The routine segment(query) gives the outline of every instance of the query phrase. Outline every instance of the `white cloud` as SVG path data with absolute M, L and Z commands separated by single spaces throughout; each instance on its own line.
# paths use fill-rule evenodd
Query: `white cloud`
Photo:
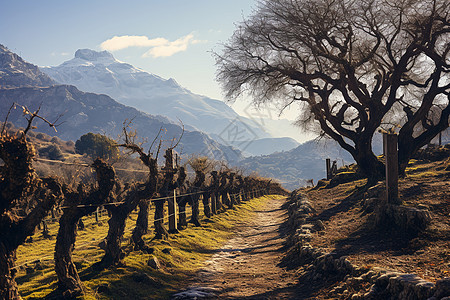
M 170 41 L 164 38 L 158 38 L 150 39 L 145 36 L 116 36 L 101 43 L 100 47 L 104 50 L 115 51 L 131 47 L 140 47 L 151 48 L 143 54 L 143 57 L 148 57 L 150 56 L 155 58 L 160 57 L 166 57 L 171 56 L 179 52 L 186 51 L 189 45 L 207 42 L 205 41 L 195 40 L 192 33 L 173 41 Z
M 151 47 L 163 45 L 169 42 L 169 41 L 163 38 L 158 38 L 150 39 L 145 36 L 130 36 L 127 35 L 123 36 L 116 36 L 103 42 L 100 46 L 102 50 L 115 51 L 131 47 Z

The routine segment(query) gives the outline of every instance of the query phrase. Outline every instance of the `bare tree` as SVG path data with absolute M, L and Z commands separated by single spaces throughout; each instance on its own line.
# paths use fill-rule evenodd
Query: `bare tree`
M 223 171 L 219 172 L 220 184 L 219 189 L 221 197 L 222 203 L 223 204 L 228 206 L 228 208 L 232 208 L 233 206 L 230 198 L 229 197 L 229 193 L 228 193 L 231 186 L 231 184 L 229 171 L 228 169 Z
M 220 187 L 221 183 L 220 182 L 220 178 L 218 172 L 218 171 L 213 170 L 215 171 L 211 171 L 211 182 L 210 186 L 211 194 L 214 199 L 213 199 L 215 202 L 214 209 L 212 209 L 213 214 L 214 213 L 218 213 L 219 210 L 222 209 L 222 203 L 220 200 Z
M 118 184 L 116 185 L 117 189 L 116 194 L 118 195 L 115 204 L 106 206 L 112 217 L 108 221 L 109 227 L 106 239 L 105 254 L 101 261 L 94 266 L 100 269 L 114 265 L 121 264 L 124 254 L 121 249 L 121 241 L 124 235 L 126 219 L 133 210 L 139 205 L 140 210 L 138 216 L 135 229 L 133 230 L 132 239 L 136 249 L 145 249 L 145 244 L 142 237 L 148 230 L 148 222 L 149 202 L 152 197 L 154 197 L 157 191 L 157 182 L 158 172 L 157 159 L 158 155 L 157 153 L 155 159 L 151 150 L 154 143 L 158 138 L 158 134 L 150 147 L 147 154 L 140 145 L 135 141 L 136 133 L 128 129 L 131 122 L 124 121 L 123 136 L 124 142 L 116 146 L 126 148 L 132 153 L 137 153 L 140 159 L 149 170 L 148 176 L 145 182 L 138 183 L 123 187 Z M 158 147 L 158 154 L 160 147 L 160 142 Z
M 189 189 L 189 182 L 186 181 L 187 174 L 186 173 L 185 167 L 181 166 L 179 169 L 178 184 L 178 193 L 181 195 L 177 197 L 178 215 L 179 216 L 178 221 L 178 229 L 183 229 L 187 227 L 188 226 L 187 222 L 186 213 L 186 206 L 189 200 L 188 196 L 183 196 L 183 195 L 188 193 Z
M 223 54 L 215 54 L 218 67 L 218 79 L 222 84 L 228 98 L 233 99 L 243 94 L 250 94 L 256 104 L 282 99 L 282 108 L 295 102 L 302 106 L 302 113 L 297 123 L 305 128 L 319 128 L 321 133 L 335 140 L 352 155 L 363 173 L 373 180 L 383 175 L 383 166 L 372 152 L 372 137 L 383 122 L 400 127 L 399 138 L 399 151 L 400 169 L 404 169 L 411 155 L 448 126 L 450 110 L 449 50 L 450 26 L 449 6 L 446 0 L 417 0 L 401 1 L 379 0 L 267 0 L 261 2 L 253 15 L 239 25 L 231 39 L 224 47 Z M 432 118 L 432 112 L 439 115 Z
M 136 136 L 135 132 L 131 133 L 127 131 L 127 127 L 124 122 L 123 136 L 124 134 L 124 143 L 119 145 L 119 146 L 129 150 L 132 153 L 138 153 L 140 160 L 149 169 L 149 173 L 145 183 L 147 195 L 138 201 L 139 211 L 135 227 L 132 234 L 132 238 L 134 245 L 134 250 L 146 250 L 148 249 L 142 237 L 148 233 L 148 226 L 149 222 L 148 218 L 151 198 L 156 195 L 158 187 L 158 170 L 157 161 L 161 145 L 161 140 L 159 143 L 157 149 L 156 158 L 151 151 L 153 146 L 158 139 L 162 131 L 162 127 L 149 147 L 148 153 L 145 153 L 140 145 L 134 140 Z
M 204 209 L 204 213 L 207 218 L 210 218 L 212 214 L 210 205 L 211 189 L 210 190 L 211 183 L 207 183 L 206 174 L 210 172 L 215 168 L 218 163 L 215 161 L 205 156 L 194 156 L 189 159 L 188 163 L 195 172 L 197 177 L 194 179 L 193 188 L 197 190 L 197 192 L 202 191 L 201 194 Z M 191 200 L 193 211 L 198 211 L 198 207 L 197 203 L 200 196 L 194 195 Z M 198 212 L 197 215 L 197 219 L 194 223 L 198 223 Z M 211 182 L 211 178 L 208 180 Z M 200 180 L 204 180 L 201 183 Z
M 179 173 L 179 169 L 178 164 L 177 155 L 174 151 L 182 139 L 184 132 L 184 125 L 181 123 L 183 131 L 177 141 L 175 137 L 172 140 L 172 144 L 165 152 L 165 165 L 163 169 L 164 174 L 159 185 L 159 194 L 160 198 L 154 201 L 155 206 L 154 223 L 156 236 L 155 234 L 155 239 L 161 239 L 168 236 L 169 233 L 164 225 L 164 204 L 169 197 L 172 197 L 174 192 L 177 188 L 182 186 L 186 177 L 184 171 Z M 177 172 L 179 177 L 177 179 Z
M 76 191 L 68 189 L 64 191 L 65 197 L 64 205 L 65 207 L 64 212 L 59 221 L 59 228 L 55 248 L 55 270 L 58 277 L 58 285 L 63 297 L 72 298 L 83 294 L 83 286 L 78 274 L 77 270 L 72 260 L 72 255 L 75 245 L 78 226 L 77 225 L 83 216 L 93 213 L 97 208 L 108 200 L 111 192 L 115 185 L 115 172 L 113 168 L 100 159 L 96 159 L 92 166 L 96 170 L 97 178 L 97 187 L 88 190 L 84 185 L 80 183 Z
M 190 205 L 192 209 L 192 213 L 191 218 L 189 222 L 193 223 L 196 226 L 201 226 L 200 222 L 199 213 L 200 213 L 199 206 L 200 195 L 203 190 L 204 190 L 205 186 L 204 184 L 205 180 L 205 174 L 200 170 L 196 170 L 195 173 L 196 175 L 191 187 L 188 191 L 192 194 L 188 196 Z
M 61 198 L 62 192 L 60 183 L 54 178 L 39 178 L 32 165 L 32 160 L 35 154 L 35 148 L 26 140 L 26 134 L 31 127 L 34 119 L 39 117 L 53 127 L 54 125 L 38 115 L 39 111 L 31 112 L 26 107 L 22 107 L 24 113 L 27 117 L 28 125 L 24 131 L 15 135 L 8 135 L 4 124 L 0 133 L 0 159 L 5 163 L 0 168 L 0 299 L 20 299 L 15 278 L 16 271 L 15 267 L 16 253 L 17 248 L 25 241 L 27 237 L 33 234 L 36 227 L 51 210 L 57 201 Z
M 186 171 L 184 166 L 180 166 L 178 170 L 178 176 L 176 184 L 177 192 L 178 196 L 176 202 L 177 200 L 178 212 L 178 229 L 181 230 L 187 227 L 186 210 L 186 205 L 188 201 L 188 200 L 187 196 L 181 196 L 188 193 L 189 187 L 189 182 L 185 180 L 187 176 Z
M 165 215 L 164 204 L 169 197 L 173 196 L 173 192 L 178 186 L 178 182 L 175 175 L 178 173 L 178 169 L 174 160 L 174 155 L 173 148 L 168 148 L 164 156 L 166 160 L 165 161 L 165 166 L 163 169 L 164 173 L 162 178 L 159 190 L 159 194 L 160 198 L 154 200 L 155 206 L 154 223 L 156 236 L 155 234 L 155 239 L 160 239 L 167 238 L 169 233 L 164 224 L 164 219 Z

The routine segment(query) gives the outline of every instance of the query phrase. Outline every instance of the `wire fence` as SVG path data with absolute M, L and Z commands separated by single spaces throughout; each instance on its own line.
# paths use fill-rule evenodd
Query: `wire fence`
M 33 158 L 37 161 L 39 161 L 49 163 L 53 163 L 57 164 L 75 166 L 88 167 L 92 167 L 92 165 L 84 163 L 76 162 L 66 162 L 58 160 L 53 160 L 41 158 Z M 139 173 L 147 173 L 150 171 L 146 170 L 129 169 L 119 168 L 114 168 L 115 170 L 120 171 L 132 172 Z
M 51 163 L 64 165 L 77 166 L 83 167 L 92 168 L 92 165 L 90 164 L 78 162 L 68 162 L 57 160 L 46 159 L 38 157 L 35 157 L 34 160 L 47 163 Z M 143 173 L 148 174 L 149 170 L 128 169 L 122 168 L 118 168 L 114 167 L 115 171 L 120 171 L 138 173 Z M 167 172 L 165 170 L 161 169 L 157 171 L 164 173 L 165 172 Z M 191 172 L 187 171 L 186 173 L 190 174 L 194 174 L 196 172 Z
M 105 204 L 99 207 L 97 211 L 87 216 L 91 218 L 95 216 L 96 212 L 99 214 L 95 217 L 97 222 L 101 222 L 105 220 L 99 220 L 108 218 L 108 211 L 104 208 Z M 75 245 L 75 249 L 78 250 L 82 249 L 87 246 L 97 245 L 106 238 L 104 237 L 86 242 L 81 244 Z M 251 193 L 254 195 L 259 192 L 260 192 L 266 189 L 260 189 L 256 190 L 252 190 L 247 192 L 243 192 L 228 194 L 229 197 L 236 197 L 241 196 L 245 194 Z M 154 219 L 153 222 L 163 221 L 167 223 L 168 219 L 179 214 L 179 212 L 174 213 L 170 214 L 166 214 L 166 210 L 163 212 L 165 213 L 164 217 L 158 219 Z M 14 269 L 19 269 L 23 267 L 36 262 L 38 260 L 35 258 L 24 262 L 15 266 Z M 39 262 L 46 261 L 54 261 L 54 255 L 45 255 L 39 257 Z M 134 229 L 133 227 L 127 226 L 124 232 L 123 236 L 131 234 Z M 197 191 L 199 192 L 176 195 L 176 197 L 193 195 L 203 193 L 206 191 Z M 51 222 L 55 223 L 59 221 L 59 219 L 54 217 L 49 218 L 44 220 L 44 222 Z M 192 217 L 192 209 L 188 215 L 188 211 L 184 211 L 186 218 Z M 174 196 L 169 197 L 164 197 L 152 199 L 153 200 L 174 198 Z M 82 205 L 77 206 L 70 206 L 73 207 L 87 207 Z M 155 211 L 149 210 L 149 215 Z M 154 223 L 148 227 L 154 228 Z M 122 203 L 124 202 L 117 202 L 114 204 Z M 115 203 L 106 203 L 111 205 Z M 288 197 L 283 197 L 283 199 Z
M 60 212 L 53 210 L 43 221 L 41 230 L 45 231 L 49 229 L 55 230 L 55 226 L 51 224 L 59 223 L 59 217 L 63 214 L 63 210 L 80 208 L 97 207 L 97 210 L 90 214 L 81 218 L 80 221 L 87 218 L 91 219 L 95 218 L 91 225 L 97 223 L 101 223 L 111 217 L 107 207 L 120 205 L 126 203 L 123 201 L 113 201 L 115 202 L 104 203 L 100 205 L 96 204 L 65 205 L 57 208 Z M 222 202 L 225 196 L 232 203 L 238 203 L 237 199 L 245 195 L 245 199 L 249 199 L 263 195 L 262 191 L 267 190 L 266 188 L 247 190 L 229 194 L 214 187 L 197 190 L 191 188 L 191 192 L 179 194 L 175 193 L 173 195 L 153 198 L 146 200 L 152 203 L 172 199 L 174 201 L 166 201 L 175 207 L 177 202 L 177 198 L 188 197 L 196 195 L 209 195 L 214 194 L 218 196 L 222 195 Z M 162 222 L 164 227 L 171 218 L 176 221 L 176 215 L 180 216 L 180 212 L 173 208 L 173 213 L 169 207 L 169 213 L 167 213 L 167 209 L 163 209 L 163 217 L 152 220 L 150 228 L 155 228 L 156 222 Z M 47 164 L 58 164 L 72 166 L 76 166 L 92 168 L 90 164 L 78 162 L 66 162 L 57 160 L 53 160 L 41 158 L 36 158 L 36 160 Z M 91 240 L 75 246 L 77 250 L 97 244 L 98 247 L 100 242 L 106 238 L 104 237 Z M 141 173 L 148 173 L 148 170 L 141 170 L 122 168 L 115 168 L 115 170 L 121 171 Z M 21 268 L 37 261 L 37 258 L 20 263 L 13 268 L 17 269 Z M 54 260 L 53 255 L 46 255 L 39 256 L 38 261 Z M 186 219 L 193 216 L 193 209 L 189 210 L 185 210 L 181 211 Z M 134 226 L 127 226 L 125 230 L 123 236 L 128 235 L 134 230 Z M 204 204 L 199 198 L 194 200 L 198 202 L 198 212 Z M 132 215 L 136 216 L 137 207 L 129 217 Z M 149 215 L 155 212 L 155 209 L 150 209 Z M 225 208 L 225 202 L 220 205 Z M 88 220 L 87 224 L 91 224 Z

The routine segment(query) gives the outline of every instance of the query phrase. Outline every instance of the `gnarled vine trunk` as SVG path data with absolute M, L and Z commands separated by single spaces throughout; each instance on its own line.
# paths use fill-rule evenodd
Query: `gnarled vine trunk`
M 17 271 L 14 267 L 15 267 L 16 253 L 16 249 L 10 249 L 6 243 L 2 239 L 0 242 L 0 299 L 11 300 L 21 299 L 18 291 L 18 287 L 15 279 L 15 275 Z
M 75 266 L 72 259 L 72 251 L 73 253 L 78 228 L 76 227 L 81 216 L 76 211 L 70 213 L 66 211 L 60 219 L 60 224 L 58 232 L 54 255 L 55 261 L 55 270 L 58 277 L 58 285 L 65 297 L 73 298 L 82 294 L 83 292 L 83 286 Z
M 183 229 L 187 227 L 188 226 L 186 214 L 187 197 L 185 196 L 183 196 L 177 201 L 179 214 L 178 212 L 179 219 L 178 222 L 178 227 L 179 229 Z
M 155 205 L 154 223 L 155 229 L 155 234 L 156 232 L 155 238 L 158 239 L 167 238 L 169 234 L 168 231 L 164 225 L 164 211 L 165 211 L 164 207 L 165 199 L 161 200 L 158 200 L 154 201 Z M 167 197 L 169 193 L 161 193 L 161 197 Z
M 108 222 L 109 226 L 107 237 L 106 236 L 105 254 L 101 261 L 99 265 L 102 267 L 108 267 L 112 265 L 116 265 L 121 263 L 122 259 L 124 258 L 124 254 L 121 249 L 121 243 L 124 233 L 125 229 L 125 225 L 126 219 L 131 211 L 126 210 L 119 207 L 109 207 L 108 209 L 111 213 L 111 217 Z
M 106 239 L 105 252 L 104 256 L 101 261 L 95 265 L 96 268 L 101 269 L 114 265 L 122 264 L 122 260 L 125 255 L 121 249 L 121 243 L 124 233 L 126 224 L 126 220 L 129 215 L 137 206 L 141 200 L 147 198 L 149 194 L 148 187 L 145 183 L 141 183 L 130 188 L 124 197 L 116 200 L 122 200 L 123 204 L 107 205 L 106 207 L 111 216 L 108 222 L 109 227 Z
M 207 218 L 210 218 L 212 216 L 210 202 L 210 197 L 211 193 L 209 191 L 202 194 L 202 200 L 204 208 L 204 213 Z
M 199 219 L 199 212 L 200 214 L 199 205 L 199 200 L 200 196 L 199 194 L 195 194 L 190 196 L 190 201 L 192 209 L 192 213 L 191 218 L 189 222 L 194 224 L 196 226 L 201 226 Z
M 134 250 L 144 250 L 146 247 L 145 243 L 142 237 L 148 233 L 148 228 L 149 222 L 148 218 L 150 206 L 150 200 L 144 199 L 139 202 L 138 208 L 139 206 L 139 211 L 138 216 L 136 221 L 136 225 L 132 233 L 132 240 L 134 244 Z
M 65 209 L 59 221 L 59 228 L 56 241 L 54 257 L 55 259 L 55 271 L 58 277 L 58 285 L 62 292 L 63 296 L 72 298 L 83 294 L 83 285 L 80 279 L 76 268 L 72 259 L 72 255 L 75 245 L 77 232 L 81 218 L 96 211 L 98 207 L 106 202 L 115 184 L 115 173 L 113 168 L 100 159 L 96 159 L 93 164 L 96 171 L 98 187 L 86 193 L 84 185 L 79 185 L 77 191 L 67 191 L 65 194 L 65 205 L 69 205 Z
M 27 237 L 33 234 L 36 227 L 52 209 L 62 193 L 60 184 L 52 178 L 38 178 L 32 165 L 32 159 L 34 155 L 34 148 L 26 141 L 25 132 L 20 136 L 10 136 L 2 131 L 0 137 L 0 158 L 5 163 L 0 168 L 0 298 L 8 300 L 13 299 L 20 299 L 15 278 L 16 269 L 14 269 L 17 248 L 25 241 Z M 31 126 L 31 118 L 28 125 Z

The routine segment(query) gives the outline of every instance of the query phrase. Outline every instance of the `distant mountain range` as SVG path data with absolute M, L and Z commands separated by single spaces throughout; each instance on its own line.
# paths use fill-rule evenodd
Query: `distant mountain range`
M 223 102 L 195 94 L 182 87 L 173 79 L 165 79 L 123 62 L 116 60 L 110 52 L 105 51 L 99 52 L 88 49 L 80 49 L 75 52 L 74 58 L 54 67 L 41 67 L 42 70 L 58 83 L 73 85 L 83 91 L 108 95 L 122 104 L 134 107 L 152 115 L 162 115 L 176 122 L 180 119 L 188 129 L 205 132 L 222 144 L 236 147 L 248 155 L 269 154 L 275 151 L 289 150 L 299 145 L 293 138 L 275 138 L 268 132 L 276 132 L 277 120 L 270 122 L 272 130 L 268 130 L 257 124 L 250 119 L 239 115 L 230 107 Z M 280 121 L 278 125 L 285 127 L 290 125 L 286 122 Z M 250 143 L 259 146 L 247 147 Z
M 325 160 L 329 157 L 332 161 L 336 160 L 339 168 L 344 164 L 349 164 L 353 162 L 353 158 L 334 141 L 327 139 L 320 139 L 306 142 L 291 150 L 266 155 L 250 157 L 244 159 L 239 162 L 240 167 L 248 172 L 256 172 L 262 176 L 278 179 L 285 187 L 291 190 L 299 187 L 305 185 L 307 180 L 313 179 L 316 184 L 318 180 L 326 177 L 326 165 Z
M 165 142 L 165 147 L 170 146 L 172 139 L 180 137 L 182 129 L 179 125 L 162 116 L 153 116 L 128 106 L 118 103 L 109 96 L 83 92 L 70 85 L 58 85 L 44 73 L 40 72 L 36 66 L 26 62 L 17 55 L 11 52 L 0 44 L 0 121 L 5 120 L 6 115 L 13 102 L 28 106 L 31 111 L 41 107 L 40 114 L 51 121 L 60 116 L 61 125 L 58 126 L 58 133 L 41 122 L 37 122 L 38 130 L 65 139 L 76 140 L 82 135 L 88 132 L 103 133 L 115 138 L 122 132 L 122 125 L 125 120 L 133 120 L 132 127 L 137 130 L 139 136 L 151 142 L 162 127 L 166 130 L 163 138 Z M 241 151 L 230 146 L 223 145 L 211 139 L 207 134 L 198 131 L 186 130 L 182 140 L 177 150 L 185 154 L 204 154 L 219 160 L 224 160 L 231 162 L 241 160 Z M 9 117 L 9 121 L 13 122 L 16 126 L 23 126 L 26 122 L 20 110 L 14 110 Z
M 248 172 L 256 172 L 262 176 L 275 178 L 281 182 L 285 188 L 292 190 L 305 185 L 307 180 L 313 179 L 315 185 L 319 179 L 326 178 L 326 164 L 325 160 L 330 157 L 331 161 L 336 161 L 338 167 L 354 163 L 354 160 L 350 154 L 339 146 L 337 142 L 333 140 L 324 138 L 319 140 L 314 140 L 306 142 L 291 150 L 274 153 L 269 155 L 265 155 L 249 157 L 239 161 L 239 167 Z M 376 132 L 372 142 L 374 154 L 379 155 L 383 153 L 383 148 L 382 135 Z M 443 145 L 450 143 L 450 128 L 442 132 L 441 140 Z M 438 144 L 438 136 L 431 143 Z

